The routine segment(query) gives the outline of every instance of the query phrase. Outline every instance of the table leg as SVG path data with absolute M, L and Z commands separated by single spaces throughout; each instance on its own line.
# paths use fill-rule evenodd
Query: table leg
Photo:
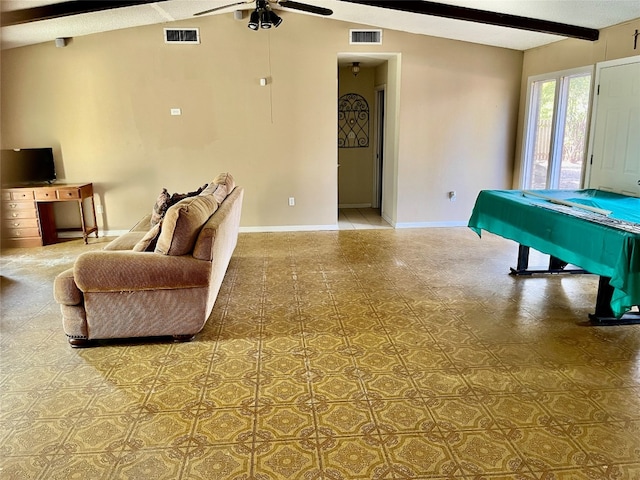
M 520 244 L 518 250 L 518 259 L 516 268 L 510 268 L 510 275 L 529 275 L 541 273 L 565 273 L 576 274 L 589 273 L 584 270 L 575 268 L 565 269 L 568 263 L 550 255 L 548 268 L 539 268 L 529 269 L 529 259 L 530 247 Z
M 595 314 L 589 314 L 589 318 L 592 324 L 600 326 L 611 325 L 617 325 L 640 324 L 640 312 L 627 312 L 617 319 L 612 310 L 610 304 L 614 289 L 610 284 L 611 277 L 601 276 L 600 275 L 596 300 Z
M 86 232 L 85 218 L 84 217 L 83 199 L 79 199 L 78 202 L 80 212 L 81 224 L 83 239 L 84 239 L 84 243 L 87 244 L 88 242 L 88 236 Z

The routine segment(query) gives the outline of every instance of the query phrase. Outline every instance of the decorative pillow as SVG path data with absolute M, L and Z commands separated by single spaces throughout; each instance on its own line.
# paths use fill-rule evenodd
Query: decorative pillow
M 206 184 L 201 187 L 198 190 L 182 194 L 180 193 L 176 193 L 172 194 L 170 199 L 169 202 L 169 207 L 173 205 L 186 198 L 196 196 L 200 194 L 208 185 Z
M 234 189 L 236 185 L 233 176 L 229 173 L 220 173 L 213 181 L 212 183 L 226 185 L 229 193 Z
M 182 194 L 179 193 L 169 194 L 166 188 L 164 188 L 156 201 L 153 210 L 150 222 L 152 227 L 161 221 L 166 213 L 167 209 L 185 198 L 195 196 L 201 193 L 207 186 L 206 184 L 195 191 Z
M 226 185 L 220 184 L 216 184 L 212 182 L 200 193 L 201 196 L 212 195 L 216 200 L 218 204 L 221 204 L 229 193 Z
M 161 254 L 175 256 L 184 255 L 192 251 L 198 235 L 202 227 L 219 206 L 213 195 L 188 197 L 169 208 L 166 213 L 162 224 L 162 228 L 154 251 Z
M 132 250 L 138 252 L 150 251 L 154 251 L 161 229 L 162 221 L 154 225 L 133 248 Z
M 150 223 L 152 227 L 160 222 L 169 206 L 170 196 L 166 188 L 163 188 L 162 192 L 158 196 L 153 208 L 151 216 Z

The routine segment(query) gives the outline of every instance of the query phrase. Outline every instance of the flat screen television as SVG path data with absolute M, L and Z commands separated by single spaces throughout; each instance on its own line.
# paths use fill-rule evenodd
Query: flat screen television
M 2 184 L 6 186 L 52 183 L 56 180 L 56 175 L 55 166 L 52 148 L 29 148 L 25 149 L 0 150 L 0 172 Z

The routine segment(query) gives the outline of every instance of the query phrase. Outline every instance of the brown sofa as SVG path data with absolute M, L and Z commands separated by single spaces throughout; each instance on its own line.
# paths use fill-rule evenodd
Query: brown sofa
M 92 345 L 92 340 L 103 339 L 161 336 L 170 336 L 179 341 L 190 340 L 203 328 L 211 312 L 237 241 L 244 189 L 236 185 L 231 175 L 222 173 L 200 193 L 183 199 L 168 208 L 161 221 L 153 225 L 149 214 L 129 232 L 110 242 L 103 251 L 85 252 L 77 258 L 73 268 L 60 273 L 54 281 L 54 296 L 61 308 L 64 331 L 73 347 Z M 153 217 L 159 217 L 155 208 Z

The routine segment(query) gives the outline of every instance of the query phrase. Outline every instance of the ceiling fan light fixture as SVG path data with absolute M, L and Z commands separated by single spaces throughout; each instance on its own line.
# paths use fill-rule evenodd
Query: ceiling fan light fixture
M 273 26 L 276 28 L 283 22 L 282 18 L 276 14 L 276 13 L 271 10 L 269 10 L 269 18 Z
M 263 9 L 260 13 L 260 24 L 261 28 L 266 29 L 268 29 L 272 27 L 271 18 L 270 20 L 269 12 L 267 9 Z
M 258 10 L 256 10 L 251 13 L 250 18 L 248 25 L 248 29 L 249 28 L 253 30 L 258 30 L 260 22 L 260 16 Z

